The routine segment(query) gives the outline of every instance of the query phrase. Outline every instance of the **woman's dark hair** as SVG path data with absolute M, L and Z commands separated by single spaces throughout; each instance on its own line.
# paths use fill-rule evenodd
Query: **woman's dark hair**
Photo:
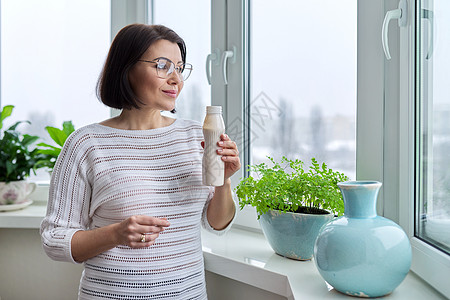
M 139 109 L 139 104 L 144 104 L 141 100 L 137 98 L 130 85 L 128 78 L 128 74 L 130 70 L 153 43 L 159 40 L 166 40 L 177 44 L 180 49 L 183 62 L 186 63 L 186 47 L 182 38 L 177 35 L 174 31 L 164 26 L 160 25 L 131 24 L 120 30 L 114 39 L 110 48 L 107 58 L 100 76 L 97 83 L 97 98 L 107 106 L 118 109 L 128 109 L 135 108 Z M 172 110 L 173 114 L 176 111 Z

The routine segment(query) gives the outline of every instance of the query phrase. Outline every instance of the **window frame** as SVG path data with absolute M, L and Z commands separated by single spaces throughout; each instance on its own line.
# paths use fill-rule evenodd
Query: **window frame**
M 450 294 L 450 288 L 445 281 L 450 275 L 450 258 L 442 252 L 414 237 L 414 136 L 414 73 L 415 69 L 413 49 L 415 34 L 413 27 L 415 23 L 414 10 L 415 0 L 409 0 L 408 25 L 399 29 L 396 21 L 391 22 L 389 33 L 389 44 L 393 59 L 386 61 L 380 39 L 383 20 L 386 12 L 398 8 L 398 0 L 370 1 L 371 0 L 358 1 L 357 34 L 357 137 L 356 164 L 357 180 L 367 179 L 378 180 L 384 184 L 379 194 L 377 205 L 378 214 L 399 223 L 410 238 L 413 252 L 413 260 L 411 270 L 444 295 Z M 235 224 L 254 230 L 260 230 L 254 209 L 247 206 L 238 216 Z M 245 113 L 245 100 L 249 97 L 247 91 L 238 104 L 235 99 L 225 97 L 226 102 L 221 102 L 230 105 L 234 103 L 244 109 L 241 113 Z M 248 161 L 248 153 L 243 162 L 243 167 Z M 244 152 L 248 151 L 248 144 L 245 144 Z M 233 118 L 234 114 L 228 114 L 228 119 Z M 243 3 L 249 3 L 245 0 L 239 0 Z
M 223 101 L 214 102 L 214 91 L 212 97 L 214 105 L 224 105 L 227 109 L 227 125 L 236 119 L 243 120 L 239 132 L 245 131 L 240 141 L 236 141 L 240 146 L 240 155 L 242 166 L 239 174 L 235 174 L 232 180 L 232 188 L 236 186 L 241 178 L 249 175 L 246 167 L 250 162 L 250 151 L 251 131 L 250 82 L 248 78 L 250 71 L 250 47 L 249 43 L 250 13 L 251 0 L 230 0 L 226 1 L 211 1 L 228 15 L 224 17 L 226 21 L 224 25 L 227 38 L 226 44 L 230 49 L 234 44 L 243 54 L 242 62 L 232 65 L 228 65 L 228 75 L 232 69 L 232 76 L 241 82 L 230 82 L 225 90 Z M 373 100 L 382 94 L 382 83 L 369 79 L 364 85 L 363 89 L 357 89 L 368 91 L 362 95 L 357 94 L 357 99 L 362 99 L 366 101 L 357 101 L 357 109 L 372 112 L 363 118 L 373 120 L 369 125 L 360 128 L 360 132 L 357 132 L 357 145 L 366 145 L 360 153 L 356 152 L 356 166 L 358 175 L 358 170 L 368 178 L 382 178 L 377 174 L 382 173 L 382 169 L 369 158 L 376 156 L 383 152 L 374 151 L 382 144 L 382 134 L 377 139 L 365 138 L 370 136 L 372 124 L 382 124 L 383 118 L 381 111 L 383 107 L 377 102 Z M 252 231 L 262 232 L 257 217 L 256 209 L 248 205 L 238 212 L 234 225 Z M 358 52 L 360 47 L 364 47 L 366 52 L 370 55 L 374 42 L 367 43 L 371 38 L 366 38 L 365 43 L 358 42 Z M 372 18 L 372 12 L 369 8 L 366 15 L 358 21 L 358 28 L 365 17 Z M 212 44 L 211 49 L 225 49 L 219 44 Z M 367 71 L 372 73 L 377 64 L 373 63 Z M 213 38 L 215 34 L 220 34 L 220 30 L 216 31 L 212 30 Z M 371 59 L 363 59 L 363 63 L 371 63 Z M 217 19 L 213 10 L 212 20 Z M 238 69 L 241 73 L 235 73 Z M 239 93 L 243 96 L 239 99 Z M 381 58 L 381 53 L 377 55 Z M 361 37 L 365 37 L 364 33 Z
M 248 28 L 249 24 L 249 0 L 223 0 L 221 1 L 211 1 L 211 35 L 211 53 L 217 54 L 219 58 L 217 62 L 211 64 L 211 105 L 222 105 L 223 109 L 223 115 L 228 134 L 238 144 L 242 169 L 231 178 L 232 190 L 236 187 L 240 180 L 248 174 L 245 166 L 249 164 L 249 105 L 249 86 L 248 82 L 249 62 Z M 261 232 L 257 219 L 256 210 L 252 207 L 247 206 L 237 212 L 237 216 L 233 226 L 240 227 L 250 230 Z M 227 65 L 228 85 L 224 84 L 222 72 L 221 57 L 224 50 L 232 50 L 234 46 L 236 51 L 236 56 L 233 62 L 229 61 Z M 235 202 L 239 201 L 235 196 Z
M 405 28 L 400 29 L 400 105 L 401 107 L 399 115 L 400 124 L 399 137 L 399 190 L 401 210 L 400 211 L 400 225 L 403 227 L 410 238 L 412 248 L 413 258 L 411 270 L 417 274 L 444 295 L 450 295 L 450 287 L 447 280 L 450 276 L 450 256 L 425 242 L 415 236 L 415 203 L 417 195 L 417 191 L 415 174 L 416 154 L 415 108 L 419 91 L 416 85 L 416 73 L 421 69 L 416 67 L 416 58 L 415 49 L 417 34 L 416 24 L 421 21 L 420 13 L 416 17 L 417 5 L 420 5 L 420 1 L 410 0 L 409 3 L 408 20 L 409 25 Z
M 130 0 L 126 1 L 116 0 L 111 0 L 111 41 L 112 41 L 120 29 L 124 27 L 129 24 L 140 23 L 147 24 L 149 20 L 148 7 L 152 4 L 147 0 Z
M 125 1 L 119 0 L 111 0 L 111 44 L 117 34 L 121 29 L 127 25 L 135 23 L 149 24 L 152 20 L 153 16 L 153 10 L 149 10 L 149 6 L 153 7 L 153 0 L 129 0 Z M 113 117 L 120 115 L 121 110 L 112 108 L 110 110 L 110 116 Z M 152 11 L 150 16 L 149 11 Z
M 381 181 L 383 185 L 378 198 L 377 209 L 378 214 L 397 222 L 405 231 L 410 239 L 412 250 L 412 263 L 411 270 L 443 295 L 450 295 L 450 287 L 447 282 L 450 275 L 450 257 L 414 236 L 415 196 L 415 93 L 415 55 L 414 51 L 415 35 L 415 0 L 408 0 L 408 23 L 406 27 L 398 27 L 395 19 L 389 26 L 389 46 L 392 58 L 389 62 L 384 56 L 380 39 L 382 24 L 386 12 L 397 8 L 399 0 L 369 1 L 358 1 L 358 17 L 357 104 L 357 179 L 372 179 Z

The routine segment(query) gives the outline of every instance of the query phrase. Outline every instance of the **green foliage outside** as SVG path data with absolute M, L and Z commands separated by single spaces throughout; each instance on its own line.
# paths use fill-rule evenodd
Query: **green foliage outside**
M 52 140 L 59 146 L 55 146 L 44 143 L 40 143 L 36 146 L 39 146 L 38 151 L 40 154 L 45 155 L 45 158 L 38 161 L 37 163 L 37 167 L 47 167 L 50 171 L 53 170 L 56 160 L 61 151 L 62 148 L 66 140 L 69 136 L 75 129 L 71 121 L 64 121 L 63 124 L 63 128 L 61 129 L 49 126 L 45 127 Z
M 40 137 L 26 134 L 22 134 L 16 130 L 17 126 L 22 123 L 31 123 L 27 121 L 19 121 L 1 133 L 0 146 L 0 182 L 6 182 L 23 180 L 30 175 L 31 171 L 35 171 L 35 166 L 38 161 L 44 158 L 44 155 L 38 152 L 36 148 L 32 146 Z M 0 131 L 3 127 L 3 121 L 12 114 L 14 107 L 13 105 L 8 105 L 3 107 L 0 117 Z
M 250 177 L 242 179 L 236 188 L 236 192 L 239 199 L 241 210 L 246 205 L 250 205 L 255 207 L 259 216 L 271 210 L 279 210 L 285 212 L 295 212 L 314 213 L 319 209 L 324 209 L 339 215 L 344 214 L 344 207 L 342 195 L 337 185 L 338 182 L 343 182 L 350 179 L 342 173 L 330 169 L 325 163 L 319 164 L 315 158 L 311 158 L 312 164 L 308 169 L 304 170 L 304 163 L 300 160 L 290 160 L 283 156 L 280 163 L 276 162 L 273 158 L 268 157 L 274 165 L 271 167 L 264 163 L 248 166 L 248 170 L 257 174 L 258 178 Z

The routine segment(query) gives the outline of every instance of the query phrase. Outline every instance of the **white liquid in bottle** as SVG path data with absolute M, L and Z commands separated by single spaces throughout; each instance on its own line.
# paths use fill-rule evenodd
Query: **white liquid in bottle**
M 213 186 L 220 186 L 224 185 L 224 163 L 217 151 L 220 147 L 216 144 L 220 141 L 220 137 L 225 131 L 225 127 L 222 115 L 222 106 L 207 106 L 206 109 L 207 114 L 206 115 L 203 126 L 203 132 L 205 143 L 205 145 L 202 166 L 202 177 L 204 185 Z

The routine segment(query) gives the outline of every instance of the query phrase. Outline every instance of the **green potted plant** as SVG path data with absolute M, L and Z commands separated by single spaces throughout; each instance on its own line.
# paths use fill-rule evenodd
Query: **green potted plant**
M 75 131 L 74 126 L 71 121 L 64 121 L 63 124 L 62 129 L 56 128 L 57 127 L 48 126 L 45 128 L 52 140 L 55 142 L 56 146 L 45 143 L 38 143 L 38 152 L 44 156 L 44 158 L 38 161 L 37 164 L 38 167 L 44 167 L 48 168 L 50 172 L 53 170 L 57 157 L 58 157 L 65 142 L 71 133 Z
M 272 163 L 271 167 L 264 163 L 248 166 L 250 172 L 255 173 L 257 178 L 250 176 L 241 180 L 236 189 L 236 193 L 239 199 L 241 210 L 246 205 L 250 205 L 256 208 L 261 227 L 269 243 L 275 252 L 283 256 L 299 260 L 308 260 L 312 258 L 314 243 L 320 228 L 326 223 L 333 219 L 334 215 L 342 215 L 344 211 L 343 199 L 337 184 L 339 182 L 347 181 L 348 177 L 341 173 L 331 170 L 325 163 L 319 164 L 315 158 L 311 158 L 311 166 L 306 169 L 303 162 L 297 159 L 293 160 L 283 157 L 279 163 L 272 158 L 268 157 Z
M 35 172 L 35 166 L 38 161 L 43 158 L 43 154 L 38 153 L 38 151 L 33 145 L 40 137 L 26 134 L 22 134 L 17 130 L 17 126 L 22 123 L 30 123 L 27 121 L 18 121 L 7 129 L 1 132 L 3 125 L 3 121 L 12 114 L 14 106 L 8 105 L 3 107 L 0 117 L 0 132 L 1 136 L 0 143 L 0 210 L 10 210 L 16 208 L 22 208 L 32 203 L 27 198 L 32 191 L 36 188 L 36 184 L 25 180 L 30 175 L 31 171 Z

